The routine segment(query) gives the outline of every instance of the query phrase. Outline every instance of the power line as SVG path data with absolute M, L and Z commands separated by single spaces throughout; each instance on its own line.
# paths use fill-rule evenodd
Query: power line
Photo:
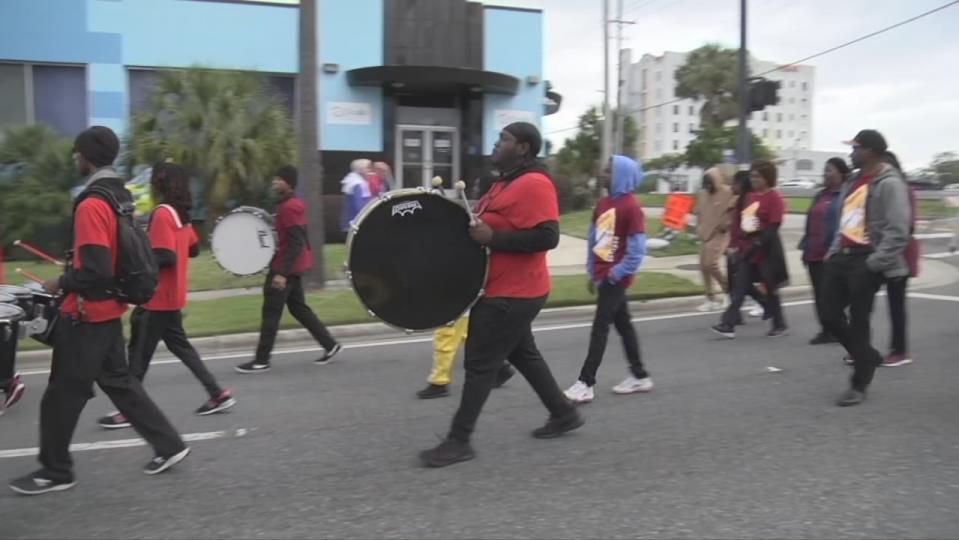
M 887 32 L 958 4 L 959 0 L 954 0 L 945 4 L 881 29 L 844 43 L 789 63 L 780 65 L 754 76 L 760 77 L 789 68 L 847 47 Z M 658 104 L 643 107 L 626 109 L 624 113 L 642 112 L 678 103 L 688 98 L 678 98 Z M 577 129 L 578 125 L 546 132 L 547 135 Z

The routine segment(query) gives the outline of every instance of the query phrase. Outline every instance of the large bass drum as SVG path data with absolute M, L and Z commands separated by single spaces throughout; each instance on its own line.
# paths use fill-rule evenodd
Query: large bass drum
M 268 268 L 277 250 L 277 242 L 273 218 L 265 211 L 255 207 L 243 206 L 235 209 L 220 218 L 216 224 L 210 238 L 212 251 L 216 262 L 225 270 L 237 276 L 249 276 L 261 273 Z
M 368 204 L 352 223 L 347 240 L 347 274 L 357 295 L 371 315 L 396 328 L 408 331 L 426 330 L 452 323 L 465 313 L 482 296 L 487 277 L 489 254 L 487 249 L 471 239 L 468 232 L 469 217 L 465 209 L 440 193 L 419 188 L 391 191 L 383 194 Z

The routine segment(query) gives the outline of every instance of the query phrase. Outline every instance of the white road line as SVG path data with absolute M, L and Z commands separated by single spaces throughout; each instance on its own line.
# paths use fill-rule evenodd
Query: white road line
M 433 337 L 425 337 L 411 338 L 382 341 L 363 342 L 343 345 L 343 349 L 358 349 L 426 343 L 432 343 Z M 721 312 L 685 312 L 674 314 L 632 318 L 632 322 L 651 322 L 703 316 L 718 316 Z M 587 328 L 592 327 L 592 321 L 576 323 L 561 325 L 533 327 L 534 333 Z M 224 354 L 205 356 L 203 361 L 214 360 L 241 359 L 251 357 L 252 352 Z M 282 349 L 274 351 L 272 355 L 295 354 L 320 351 L 321 347 L 303 347 L 305 348 Z M 21 370 L 20 376 L 43 375 L 49 374 L 49 369 Z M 151 361 L 151 366 L 173 364 L 181 364 L 179 360 L 175 358 Z M 783 303 L 783 307 L 791 307 L 812 304 L 813 300 L 801 300 Z
M 126 439 L 88 443 L 78 443 L 70 445 L 70 451 L 75 452 L 100 450 L 143 446 L 147 444 L 143 439 L 137 438 L 135 439 Z M 232 430 L 216 431 L 185 434 L 181 436 L 184 441 L 193 442 L 227 438 L 236 438 L 245 436 L 254 429 L 240 428 Z M 4 459 L 33 456 L 39 454 L 39 447 L 0 450 L 0 459 Z
M 923 254 L 923 258 L 937 259 L 941 259 L 951 257 L 959 254 L 955 252 L 939 252 L 935 253 Z
M 953 302 L 959 302 L 959 297 L 955 296 L 939 295 L 935 294 L 921 293 L 913 293 L 911 292 L 907 294 L 909 298 L 918 298 L 923 299 L 944 301 Z
M 938 233 L 926 233 L 914 234 L 913 237 L 920 240 L 939 239 L 944 239 L 951 238 L 955 235 L 950 232 L 942 232 Z

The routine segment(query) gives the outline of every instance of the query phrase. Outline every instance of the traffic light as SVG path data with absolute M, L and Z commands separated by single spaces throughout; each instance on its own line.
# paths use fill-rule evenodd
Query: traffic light
M 749 112 L 762 111 L 766 106 L 777 105 L 779 102 L 778 92 L 781 86 L 781 82 L 760 78 L 750 80 L 749 97 Z

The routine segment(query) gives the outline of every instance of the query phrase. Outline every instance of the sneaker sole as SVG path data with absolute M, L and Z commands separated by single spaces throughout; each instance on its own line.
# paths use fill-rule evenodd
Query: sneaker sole
M 98 424 L 102 429 L 111 430 L 119 429 L 123 429 L 132 427 L 132 424 L 128 423 L 124 423 L 122 424 Z
M 335 349 L 327 358 L 319 360 L 314 361 L 315 365 L 323 366 L 328 365 L 335 362 L 336 357 L 342 350 L 342 346 L 338 345 Z
M 25 392 L 25 385 L 21 383 L 16 386 L 11 394 L 6 401 L 3 409 L 7 409 L 11 407 L 17 403 L 21 399 Z
M 427 468 L 440 468 L 459 463 L 471 460 L 475 458 L 475 453 L 471 453 L 466 455 L 461 456 L 454 460 L 440 463 L 432 461 L 426 457 L 427 451 L 425 451 L 420 454 L 420 461 L 423 466 Z
M 561 430 L 544 434 L 536 434 L 534 431 L 533 437 L 537 439 L 550 439 L 557 438 L 567 433 L 575 430 L 581 427 L 585 424 L 585 420 L 581 415 L 575 424 Z
M 435 399 L 445 397 L 447 397 L 451 394 L 448 392 L 438 394 L 433 394 L 423 395 L 418 393 L 417 396 L 420 399 L 424 400 Z
M 65 484 L 60 484 L 40 490 L 31 491 L 23 490 L 13 485 L 8 486 L 11 490 L 21 495 L 31 496 L 60 491 L 64 491 L 72 488 L 76 486 L 76 482 Z
M 244 374 L 258 374 L 265 373 L 271 370 L 271 367 L 260 369 L 252 370 L 242 369 L 238 367 L 234 367 L 234 369 L 237 373 Z
M 188 456 L 191 450 L 189 446 L 184 450 L 168 459 L 161 467 L 155 470 L 143 470 L 144 474 L 149 475 L 155 475 L 168 470 L 179 463 Z
M 778 334 L 772 335 L 768 335 L 767 333 L 767 337 L 773 339 L 779 338 L 786 337 L 789 335 L 789 331 L 785 331 Z
M 217 407 L 208 411 L 200 412 L 196 412 L 196 416 L 205 416 L 225 411 L 231 408 L 236 405 L 236 401 L 234 398 L 230 398 Z
M 710 330 L 715 334 L 720 336 L 726 339 L 735 339 L 735 334 L 724 333 L 712 328 Z
M 576 399 L 566 396 L 567 399 L 571 402 L 578 405 L 579 404 L 586 404 L 590 403 L 594 401 L 595 397 Z
M 913 359 L 907 359 L 909 360 L 905 360 L 893 363 L 884 363 L 880 364 L 880 367 L 899 367 L 911 364 L 913 363 Z
M 626 390 L 622 390 L 612 389 L 612 392 L 617 395 L 626 395 L 638 393 L 648 393 L 653 391 L 654 387 L 648 387 L 650 388 L 630 389 Z

